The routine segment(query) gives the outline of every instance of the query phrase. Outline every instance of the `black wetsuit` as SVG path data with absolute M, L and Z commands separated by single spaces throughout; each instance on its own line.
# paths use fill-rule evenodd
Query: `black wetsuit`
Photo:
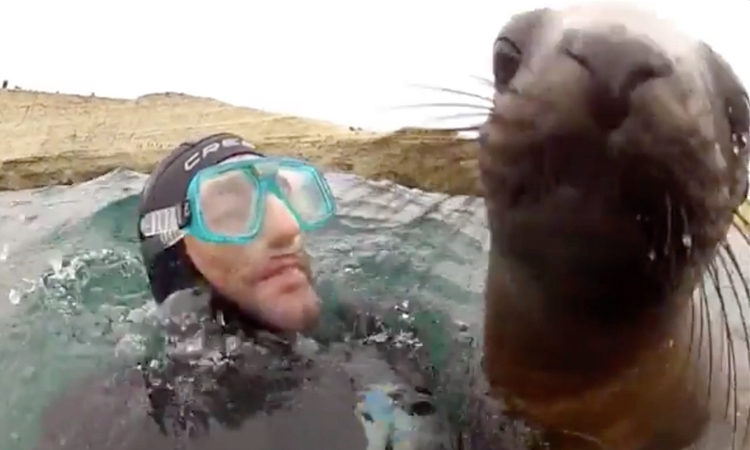
M 365 435 L 353 411 L 356 399 L 347 374 L 333 366 L 306 363 L 306 359 L 276 354 L 276 350 L 286 354 L 284 343 L 259 343 L 256 348 L 247 348 L 223 364 L 214 360 L 201 367 L 172 362 L 166 370 L 155 368 L 127 371 L 113 377 L 88 380 L 58 400 L 45 414 L 39 449 L 211 449 L 289 449 L 320 448 L 347 450 L 366 449 Z
M 419 345 L 377 345 L 384 326 L 373 314 L 342 307 L 340 313 L 345 334 L 329 332 L 318 340 L 324 344 L 316 350 L 304 347 L 313 341 L 291 341 L 223 314 L 218 320 L 207 308 L 192 310 L 183 308 L 179 313 L 169 312 L 167 356 L 147 361 L 113 375 L 84 380 L 60 397 L 44 412 L 38 449 L 89 449 L 140 450 L 144 449 L 369 450 L 365 427 L 375 429 L 388 425 L 382 416 L 389 400 L 415 429 L 407 447 L 396 430 L 376 432 L 375 440 L 382 440 L 382 450 L 402 448 L 412 450 L 518 448 L 509 444 L 497 427 L 498 417 L 487 414 L 481 403 L 467 401 L 467 390 L 476 390 L 468 364 L 451 382 L 457 386 L 442 405 L 435 405 L 432 391 L 449 377 L 429 368 L 433 355 L 419 354 Z M 392 387 L 384 401 L 371 386 L 375 384 Z M 455 424 L 451 414 L 464 416 L 465 425 Z M 362 403 L 362 392 L 370 392 L 371 401 Z M 442 358 L 456 349 L 443 348 Z

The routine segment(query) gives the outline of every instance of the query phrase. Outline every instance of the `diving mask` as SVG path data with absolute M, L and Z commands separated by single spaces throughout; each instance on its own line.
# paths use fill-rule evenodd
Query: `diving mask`
M 181 203 L 147 213 L 142 218 L 139 225 L 142 233 L 145 237 L 181 231 L 207 242 L 223 244 L 242 244 L 252 241 L 261 231 L 264 219 L 267 194 L 272 194 L 282 201 L 297 221 L 302 231 L 315 230 L 325 224 L 335 213 L 335 201 L 329 185 L 316 168 L 302 161 L 290 158 L 268 157 L 255 157 L 228 161 L 202 169 L 193 177 L 188 185 L 186 199 Z

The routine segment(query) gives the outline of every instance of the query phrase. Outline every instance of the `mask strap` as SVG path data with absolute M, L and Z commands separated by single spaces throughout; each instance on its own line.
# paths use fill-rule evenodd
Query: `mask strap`
M 190 209 L 188 201 L 184 201 L 177 205 L 172 206 L 152 211 L 145 214 L 139 221 L 139 227 L 141 232 L 144 237 L 150 237 L 167 233 L 172 233 L 180 230 L 188 224 L 190 220 Z

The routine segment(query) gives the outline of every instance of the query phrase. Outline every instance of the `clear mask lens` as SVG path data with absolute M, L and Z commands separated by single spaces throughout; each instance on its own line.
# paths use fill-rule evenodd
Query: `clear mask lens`
M 234 168 L 216 173 L 201 180 L 198 189 L 200 209 L 203 223 L 209 233 L 232 238 L 246 235 L 261 225 L 260 220 L 264 213 L 255 209 L 266 207 L 265 199 L 258 199 L 260 186 L 270 181 L 274 187 L 268 186 L 269 190 L 263 195 L 271 195 L 278 192 L 289 208 L 299 219 L 301 226 L 314 225 L 325 219 L 330 214 L 326 191 L 322 189 L 316 172 L 305 167 L 289 166 L 271 161 L 259 161 L 251 166 Z
M 250 230 L 256 218 L 254 209 L 257 199 L 257 192 L 256 185 L 245 171 L 234 170 L 218 174 L 200 183 L 199 198 L 203 222 L 208 231 L 215 234 L 233 237 L 244 235 Z
M 302 221 L 309 223 L 314 223 L 324 219 L 327 212 L 326 207 L 326 201 L 314 173 L 304 170 L 298 170 L 280 167 L 277 172 L 275 178 L 277 186 L 288 202 L 290 207 L 295 211 Z

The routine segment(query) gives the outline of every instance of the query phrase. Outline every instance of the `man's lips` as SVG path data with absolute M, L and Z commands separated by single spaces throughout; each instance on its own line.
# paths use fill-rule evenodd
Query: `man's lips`
M 271 258 L 263 265 L 263 269 L 256 273 L 253 279 L 254 283 L 261 283 L 281 274 L 290 269 L 296 269 L 304 273 L 302 260 L 296 255 L 285 255 Z

